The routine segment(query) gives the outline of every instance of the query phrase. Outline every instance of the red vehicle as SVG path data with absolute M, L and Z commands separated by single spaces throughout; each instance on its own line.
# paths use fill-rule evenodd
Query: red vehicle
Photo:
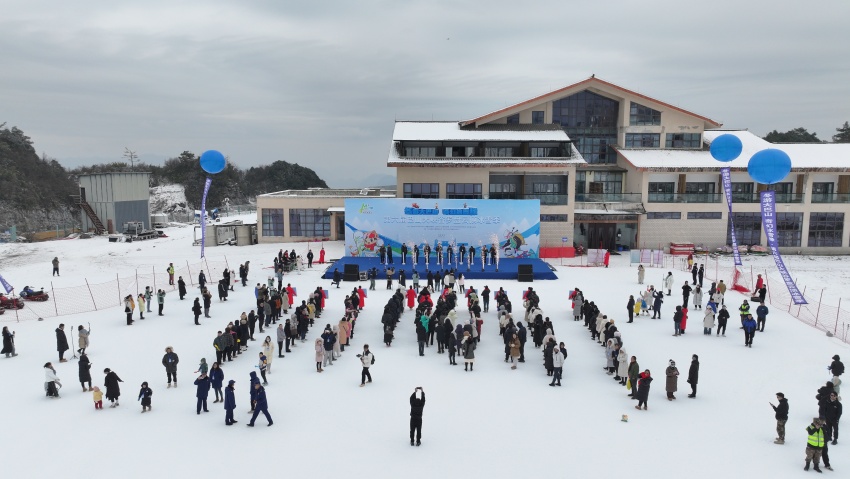
M 24 307 L 24 303 L 21 299 L 12 297 L 8 297 L 0 293 L 0 307 L 7 309 L 21 309 Z
M 34 290 L 28 286 L 25 286 L 20 295 L 21 299 L 29 301 L 36 301 L 40 302 L 47 301 L 49 295 L 43 291 L 43 287 L 41 290 Z

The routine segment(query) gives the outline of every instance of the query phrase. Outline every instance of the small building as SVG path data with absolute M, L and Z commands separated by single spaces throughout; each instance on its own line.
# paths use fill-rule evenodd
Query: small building
M 81 208 L 82 214 L 81 222 L 83 231 L 94 231 L 99 234 L 106 232 L 111 234 L 117 231 L 122 231 L 124 223 L 132 221 L 142 222 L 145 228 L 150 229 L 151 225 L 149 202 L 150 195 L 149 184 L 150 172 L 114 172 L 79 175 L 80 194 L 74 198 Z

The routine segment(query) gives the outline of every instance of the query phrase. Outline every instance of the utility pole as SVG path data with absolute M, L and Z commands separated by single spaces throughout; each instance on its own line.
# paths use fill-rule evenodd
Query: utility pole
M 138 158 L 137 154 L 133 151 L 129 150 L 129 148 L 125 146 L 125 150 L 123 156 L 124 158 L 128 159 L 131 164 L 131 169 L 134 168 L 134 164 L 135 162 Z

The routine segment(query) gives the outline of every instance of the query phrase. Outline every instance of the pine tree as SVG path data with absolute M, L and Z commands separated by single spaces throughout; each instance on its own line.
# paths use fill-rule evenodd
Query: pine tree
M 850 143 L 850 123 L 847 121 L 845 121 L 842 127 L 836 128 L 837 133 L 832 137 L 833 142 L 838 143 Z

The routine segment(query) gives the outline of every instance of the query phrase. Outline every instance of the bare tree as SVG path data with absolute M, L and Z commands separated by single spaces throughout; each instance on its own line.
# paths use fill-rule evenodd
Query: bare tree
M 130 162 L 131 166 L 131 171 L 134 167 L 134 162 L 138 159 L 138 155 L 133 151 L 129 150 L 129 148 L 125 146 L 125 150 L 123 156 L 125 158 Z

